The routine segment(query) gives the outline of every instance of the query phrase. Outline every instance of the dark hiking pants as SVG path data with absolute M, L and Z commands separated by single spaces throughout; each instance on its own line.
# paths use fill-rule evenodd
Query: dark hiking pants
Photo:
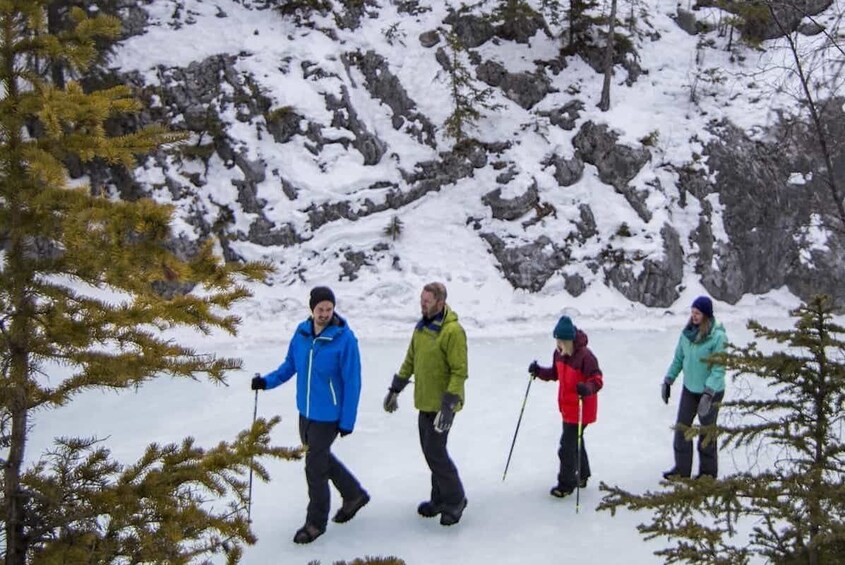
M 309 500 L 307 511 L 306 522 L 322 528 L 326 527 L 330 506 L 329 480 L 333 483 L 345 501 L 359 497 L 363 489 L 358 481 L 330 451 L 331 446 L 338 434 L 338 422 L 321 422 L 307 419 L 300 414 L 299 421 L 299 430 L 301 441 L 307 448 L 305 456 L 305 471 L 308 488 Z
M 420 442 L 424 457 L 431 471 L 431 500 L 435 505 L 452 506 L 458 505 L 463 501 L 465 494 L 456 466 L 450 458 L 447 449 L 447 442 L 449 431 L 438 433 L 434 428 L 434 420 L 437 412 L 421 412 L 418 417 L 418 423 Z
M 692 425 L 693 421 L 696 416 L 699 403 L 702 397 L 702 393 L 693 393 L 684 386 L 679 404 L 673 443 L 675 462 L 675 469 L 678 475 L 684 477 L 691 477 L 693 453 L 692 441 L 685 438 L 684 429 Z M 716 438 L 700 435 L 698 438 L 697 447 L 699 455 L 699 474 L 716 477 L 718 470 L 718 450 Z M 724 390 L 714 394 L 712 401 L 713 405 L 709 414 L 699 420 L 701 426 L 707 426 L 715 424 L 718 416 L 718 404 L 723 399 Z
M 580 480 L 586 480 L 591 475 L 588 457 L 583 436 L 587 426 L 583 425 L 580 452 L 580 474 L 577 467 L 578 455 L 578 424 L 563 423 L 563 427 L 558 452 L 560 463 L 560 468 L 558 476 L 558 486 L 565 490 L 574 490 L 579 481 L 575 474 L 580 475 Z

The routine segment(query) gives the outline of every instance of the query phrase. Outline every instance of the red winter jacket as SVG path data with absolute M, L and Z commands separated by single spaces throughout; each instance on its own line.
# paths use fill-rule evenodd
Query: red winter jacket
M 556 379 L 559 383 L 558 402 L 564 423 L 578 424 L 578 395 L 576 391 L 576 385 L 580 382 L 589 383 L 593 389 L 593 393 L 583 398 L 583 424 L 589 424 L 596 421 L 597 413 L 597 392 L 603 387 L 603 377 L 596 358 L 592 352 L 587 346 L 588 342 L 587 334 L 577 329 L 573 354 L 569 356 L 561 355 L 556 349 L 553 356 L 553 366 L 549 368 L 541 367 L 537 376 L 543 380 L 552 381 Z

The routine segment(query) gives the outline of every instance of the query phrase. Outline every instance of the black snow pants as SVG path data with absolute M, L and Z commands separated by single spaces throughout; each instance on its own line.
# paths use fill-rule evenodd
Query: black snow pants
M 676 422 L 679 428 L 675 430 L 673 443 L 675 462 L 675 469 L 678 475 L 684 477 L 691 477 L 693 454 L 692 441 L 686 439 L 682 428 L 691 426 L 696 415 L 702 394 L 691 392 L 684 386 L 679 404 Z M 699 455 L 699 474 L 716 477 L 718 472 L 718 450 L 716 437 L 708 438 L 703 435 L 698 438 L 697 446 Z M 724 390 L 713 395 L 713 405 L 709 413 L 698 421 L 703 426 L 715 425 L 718 415 L 718 405 L 724 397 Z
M 420 442 L 424 457 L 431 471 L 431 492 L 430 499 L 433 504 L 447 507 L 460 505 L 465 497 L 465 493 L 456 467 L 447 451 L 447 443 L 449 431 L 438 433 L 434 428 L 434 420 L 437 412 L 421 412 L 418 417 L 418 425 Z
M 308 488 L 309 500 L 306 519 L 307 523 L 324 529 L 327 524 L 330 507 L 330 499 L 329 480 L 333 483 L 344 500 L 354 500 L 362 494 L 362 487 L 358 481 L 330 451 L 331 446 L 338 434 L 338 423 L 314 421 L 299 415 L 299 430 L 301 441 L 307 448 L 305 459 L 305 471 Z

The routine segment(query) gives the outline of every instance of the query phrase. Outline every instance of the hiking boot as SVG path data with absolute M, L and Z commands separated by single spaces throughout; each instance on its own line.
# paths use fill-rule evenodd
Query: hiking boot
M 322 528 L 312 524 L 307 523 L 297 531 L 294 536 L 293 541 L 298 544 L 306 544 L 312 542 L 325 532 L 325 528 L 323 526 Z
M 357 513 L 361 509 L 370 501 L 370 496 L 366 491 L 362 491 L 359 497 L 352 500 L 344 501 L 340 509 L 336 513 L 332 519 L 335 523 L 344 523 L 350 521 Z
M 706 473 L 702 472 L 702 473 L 697 474 L 695 478 L 697 479 L 706 478 L 711 478 L 715 480 L 716 479 L 716 475 L 711 473 Z
M 550 489 L 549 494 L 554 497 L 559 498 L 563 498 L 571 494 L 575 490 L 574 487 L 568 487 L 560 485 L 556 485 Z
M 684 474 L 680 473 L 676 467 L 674 467 L 669 470 L 662 473 L 663 478 L 667 480 L 674 480 L 684 478 L 690 478 L 690 473 Z
M 424 517 L 429 518 L 434 517 L 438 515 L 442 512 L 443 508 L 441 504 L 430 501 L 425 501 L 420 503 L 417 509 L 418 514 Z
M 456 505 L 448 506 L 443 506 L 440 520 L 440 524 L 444 526 L 450 526 L 456 524 L 460 521 L 463 512 L 467 505 L 467 499 L 465 498 Z
M 588 482 L 588 478 L 581 478 L 579 482 L 579 488 L 583 489 L 587 487 Z

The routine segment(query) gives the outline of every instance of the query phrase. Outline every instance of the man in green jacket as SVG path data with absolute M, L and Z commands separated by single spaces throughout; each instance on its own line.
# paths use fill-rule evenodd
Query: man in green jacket
M 464 384 L 468 374 L 466 333 L 459 323 L 457 314 L 446 304 L 447 291 L 442 283 L 434 282 L 425 285 L 421 294 L 421 307 L 422 317 L 416 326 L 402 366 L 394 377 L 384 401 L 384 409 L 390 413 L 398 409 L 398 395 L 408 383 L 411 376 L 415 376 L 414 402 L 418 412 L 418 427 L 422 451 L 432 474 L 430 499 L 418 505 L 418 513 L 426 518 L 440 515 L 440 525 L 450 526 L 459 522 L 467 502 L 458 471 L 447 451 L 447 439 L 455 414 L 464 405 Z
M 696 414 L 702 427 L 715 426 L 717 421 L 718 408 L 724 396 L 725 386 L 725 366 L 711 360 L 712 355 L 724 352 L 727 340 L 724 327 L 714 319 L 712 300 L 706 296 L 700 296 L 693 302 L 689 320 L 678 341 L 672 362 L 667 370 L 661 389 L 661 396 L 664 403 L 668 403 L 671 385 L 683 370 L 683 387 L 678 409 L 673 445 L 676 464 L 662 475 L 667 479 L 691 477 L 693 453 L 692 442 L 685 437 L 685 430 L 690 427 Z M 699 468 L 698 477 L 707 476 L 716 477 L 718 473 L 718 455 L 716 438 L 703 434 L 698 440 Z

